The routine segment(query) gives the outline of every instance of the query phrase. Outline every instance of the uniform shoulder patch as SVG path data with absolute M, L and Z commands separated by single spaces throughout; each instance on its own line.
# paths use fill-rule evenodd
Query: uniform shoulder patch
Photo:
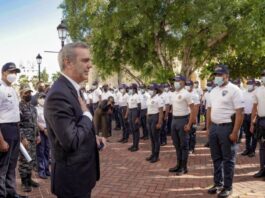
M 223 90 L 222 92 L 222 96 L 226 96 L 228 92 L 228 90 Z

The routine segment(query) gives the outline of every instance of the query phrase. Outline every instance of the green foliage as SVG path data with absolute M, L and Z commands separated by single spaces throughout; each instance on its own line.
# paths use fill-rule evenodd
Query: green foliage
M 61 76 L 60 72 L 55 72 L 57 73 L 53 73 L 51 78 L 53 83 L 55 81 L 59 78 L 60 74 Z
M 111 75 L 115 72 L 123 71 L 127 66 L 141 73 L 141 77 L 146 81 L 151 81 L 155 80 L 160 82 L 165 81 L 174 74 L 174 58 L 178 58 L 182 63 L 182 73 L 188 76 L 195 70 L 218 61 L 233 63 L 230 53 L 248 55 L 256 54 L 254 62 L 264 55 L 265 9 L 265 2 L 258 0 L 213 0 L 209 1 L 201 0 L 128 0 L 124 1 L 116 0 L 81 0 L 75 1 L 69 0 L 65 0 L 60 6 L 63 10 L 70 34 L 73 40 L 82 40 L 90 44 L 93 52 L 93 60 L 102 75 Z M 236 57 L 235 62 L 242 61 L 240 64 L 244 64 L 244 59 Z
M 49 75 L 46 70 L 46 69 L 45 67 L 41 73 L 40 72 L 40 77 L 41 81 L 44 81 L 42 82 L 47 83 L 49 80 Z
M 18 81 L 20 85 L 26 84 L 30 83 L 29 82 L 28 76 L 23 74 L 24 75 L 20 75 Z

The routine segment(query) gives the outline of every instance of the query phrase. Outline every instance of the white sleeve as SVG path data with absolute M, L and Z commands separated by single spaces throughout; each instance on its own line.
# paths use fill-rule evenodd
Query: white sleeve
M 164 107 L 164 103 L 162 99 L 159 97 L 158 98 L 158 108 L 163 108 Z
M 211 92 L 210 92 L 207 97 L 206 102 L 206 108 L 211 108 L 211 104 L 212 106 L 211 101 Z
M 245 105 L 244 104 L 243 92 L 239 89 L 235 90 L 235 91 L 232 97 L 233 104 L 235 109 L 244 108 Z
M 191 93 L 187 93 L 186 96 L 186 100 L 188 105 L 193 104 L 194 103 L 192 99 L 192 94 Z
M 199 95 L 198 95 L 195 93 L 193 93 L 193 97 L 192 98 L 194 105 L 199 105 L 200 103 Z
M 253 96 L 253 102 L 254 104 L 258 104 L 257 90 L 255 90 Z

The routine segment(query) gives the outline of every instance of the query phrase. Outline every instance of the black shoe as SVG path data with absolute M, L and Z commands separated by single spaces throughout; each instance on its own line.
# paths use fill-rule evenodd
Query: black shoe
M 209 147 L 209 142 L 208 142 L 203 146 L 209 148 L 210 146 Z
M 250 152 L 248 155 L 248 157 L 255 157 L 255 152 Z
M 131 150 L 131 152 L 135 152 L 139 150 L 139 148 L 137 147 L 133 147 Z
M 31 192 L 32 190 L 30 183 L 28 179 L 29 178 L 21 178 L 22 190 L 24 192 Z
M 148 140 L 150 138 L 148 137 L 144 137 L 143 140 Z
M 128 139 L 124 139 L 122 143 L 128 143 Z
M 158 161 L 159 161 L 159 157 L 158 156 L 154 156 L 150 161 L 150 163 L 154 163 Z
M 46 171 L 46 176 L 48 177 L 52 176 L 51 175 L 50 171 Z
M 121 139 L 116 142 L 118 142 L 122 143 L 125 139 L 121 138 Z
M 216 185 L 212 186 L 212 187 L 208 189 L 208 194 L 216 194 L 217 192 L 222 190 L 223 186 L 221 185 Z
M 220 193 L 219 193 L 217 197 L 220 198 L 225 198 L 229 197 L 232 193 L 232 190 L 230 190 L 223 188 Z
M 127 149 L 130 151 L 135 147 L 132 146 Z
M 183 174 L 187 174 L 188 172 L 187 168 L 180 168 L 176 173 L 177 176 L 182 176 Z
M 265 176 L 265 169 L 260 169 L 259 172 L 258 172 L 252 176 L 255 178 L 260 178 Z
M 147 160 L 145 161 L 149 161 L 155 156 L 151 155 L 145 159 Z
M 39 177 L 42 179 L 48 179 L 48 177 L 47 176 L 43 174 L 39 174 Z
M 160 146 L 163 146 L 168 145 L 166 144 L 168 143 L 164 142 L 160 144 L 162 145 Z
M 30 178 L 30 183 L 31 187 L 35 188 L 39 187 L 39 183 L 36 182 L 31 179 Z
M 178 163 L 176 166 L 169 169 L 169 172 L 176 172 L 180 169 L 180 165 Z
M 248 150 L 244 150 L 241 154 L 243 156 L 247 156 L 250 152 Z

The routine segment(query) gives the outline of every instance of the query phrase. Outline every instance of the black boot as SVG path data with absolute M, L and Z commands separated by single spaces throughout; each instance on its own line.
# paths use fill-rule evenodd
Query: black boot
M 184 174 L 188 173 L 187 165 L 187 161 L 182 161 L 181 167 L 180 168 L 176 173 L 177 176 L 180 176 Z
M 21 180 L 22 188 L 23 192 L 31 192 L 32 190 L 32 189 L 29 182 L 28 177 L 22 177 Z
M 31 187 L 35 188 L 39 187 L 39 183 L 36 182 L 32 180 L 32 174 L 29 174 L 28 177 L 29 183 Z
M 260 178 L 265 176 L 265 168 L 263 168 L 258 171 L 260 172 L 258 172 L 252 176 L 255 178 Z
M 180 168 L 181 164 L 181 160 L 178 160 L 177 165 L 176 166 L 169 169 L 169 172 L 177 172 Z
M 154 156 L 152 153 L 150 156 L 146 158 L 146 161 L 150 161 Z
M 159 154 L 157 153 L 156 152 L 154 156 L 150 161 L 150 163 L 154 163 L 158 161 L 159 161 Z

